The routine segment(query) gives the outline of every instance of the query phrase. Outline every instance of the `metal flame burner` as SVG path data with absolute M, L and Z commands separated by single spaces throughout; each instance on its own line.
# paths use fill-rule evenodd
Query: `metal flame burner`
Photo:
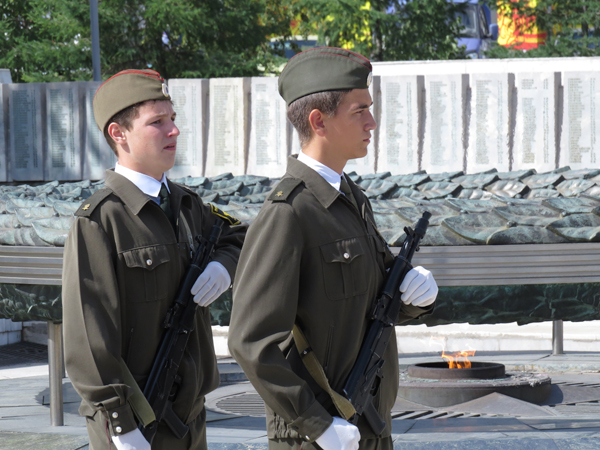
M 476 362 L 471 362 L 471 368 L 457 369 L 450 369 L 448 363 L 444 362 L 439 362 L 421 363 L 409 366 L 407 372 L 409 376 L 414 378 L 437 379 L 497 379 L 505 377 L 505 365 L 496 363 Z
M 501 364 L 480 362 L 473 362 L 471 369 L 448 369 L 448 362 L 433 362 L 416 364 L 408 367 L 408 371 L 400 374 L 399 392 L 398 396 L 414 403 L 435 407 L 443 407 L 468 402 L 492 393 L 498 393 L 529 402 L 538 404 L 542 402 L 551 394 L 551 380 L 546 374 L 522 373 L 505 374 L 505 366 Z

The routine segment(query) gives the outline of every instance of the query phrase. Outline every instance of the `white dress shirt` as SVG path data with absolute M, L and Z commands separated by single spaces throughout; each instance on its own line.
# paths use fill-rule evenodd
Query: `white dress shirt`
M 149 176 L 125 167 L 121 165 L 117 162 L 114 171 L 123 176 L 134 184 L 144 193 L 154 199 L 158 198 L 162 184 L 164 183 L 169 193 L 170 192 L 164 172 L 161 181 L 159 181 Z

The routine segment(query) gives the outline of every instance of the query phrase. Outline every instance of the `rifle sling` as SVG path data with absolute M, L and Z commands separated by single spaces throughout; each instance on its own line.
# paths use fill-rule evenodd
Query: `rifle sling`
M 345 420 L 349 420 L 356 413 L 355 409 L 349 400 L 332 389 L 328 381 L 323 368 L 309 345 L 307 340 L 304 334 L 298 326 L 294 324 L 293 331 L 293 337 L 298 351 L 305 366 L 310 374 L 320 387 L 326 391 L 330 396 L 337 410 Z
M 146 427 L 157 419 L 151 406 L 122 358 L 121 357 L 120 363 L 123 374 L 125 384 L 126 384 L 130 387 L 132 392 L 128 399 L 128 402 L 134 413 L 140 422 Z

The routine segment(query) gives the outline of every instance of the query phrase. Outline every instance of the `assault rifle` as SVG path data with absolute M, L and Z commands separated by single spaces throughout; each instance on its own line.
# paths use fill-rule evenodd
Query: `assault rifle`
M 399 288 L 406 275 L 412 268 L 411 262 L 414 252 L 418 251 L 420 241 L 425 235 L 431 214 L 426 211 L 418 221 L 414 231 L 409 227 L 405 227 L 406 238 L 399 253 L 390 269 L 382 291 L 379 295 L 371 317 L 372 321 L 366 334 L 355 364 L 343 390 L 344 394 L 352 404 L 357 412 L 349 421 L 356 425 L 360 416 L 364 415 L 370 426 L 377 435 L 381 434 L 386 426 L 385 422 L 379 415 L 373 403 L 373 399 L 377 394 L 383 374 L 382 369 L 384 362 L 384 353 L 390 339 L 395 336 L 394 332 L 402 304 L 401 295 Z
M 211 231 L 209 238 L 195 237 L 199 244 L 193 256 L 191 264 L 178 291 L 175 301 L 167 313 L 163 325 L 166 331 L 163 337 L 143 393 L 154 412 L 157 419 L 145 427 L 140 423 L 139 428 L 146 439 L 151 443 L 157 431 L 159 422 L 165 422 L 179 439 L 183 438 L 187 433 L 189 429 L 174 412 L 172 408 L 181 379 L 177 374 L 190 334 L 194 329 L 195 313 L 198 305 L 193 301 L 193 297 L 190 292 L 196 280 L 205 269 L 210 261 L 210 257 L 221 235 L 223 224 L 223 220 L 217 220 Z

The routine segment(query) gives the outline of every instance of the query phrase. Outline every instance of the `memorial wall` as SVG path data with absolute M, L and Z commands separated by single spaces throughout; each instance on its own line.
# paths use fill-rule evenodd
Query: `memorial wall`
M 480 173 L 495 169 L 501 172 L 534 169 L 540 173 L 568 166 L 573 170 L 596 167 L 599 150 L 595 133 L 600 125 L 600 111 L 596 107 L 600 92 L 600 58 L 563 58 L 532 60 L 498 60 L 374 63 L 374 79 L 369 89 L 374 102 L 372 110 L 379 127 L 373 131 L 366 157 L 348 162 L 346 171 L 363 175 L 389 172 L 394 175 L 410 174 L 418 171 Z M 276 177 L 284 174 L 287 156 L 300 150 L 298 135 L 287 119 L 285 102 L 279 97 L 276 77 L 256 78 L 186 79 L 168 79 L 180 131 L 176 162 L 169 174 L 172 178 L 214 176 L 226 173 Z M 0 181 L 16 182 L 96 180 L 102 179 L 106 169 L 114 166 L 116 158 L 93 120 L 92 101 L 99 82 L 83 82 L 36 84 L 12 84 L 3 76 L 0 93 Z

